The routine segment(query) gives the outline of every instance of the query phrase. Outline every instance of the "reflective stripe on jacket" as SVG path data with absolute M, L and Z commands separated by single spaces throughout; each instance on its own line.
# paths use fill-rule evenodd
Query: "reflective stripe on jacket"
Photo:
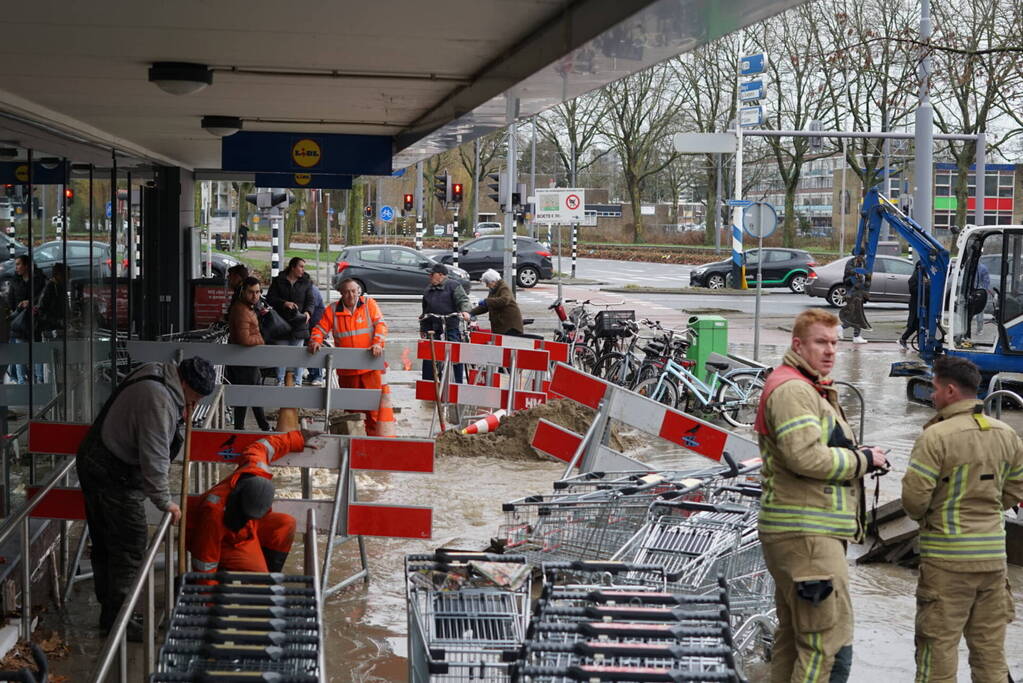
M 764 411 L 766 433 L 759 434 L 759 444 L 763 459 L 763 493 L 758 527 L 761 534 L 819 534 L 845 539 L 861 539 L 863 530 L 863 519 L 861 510 L 862 480 L 868 465 L 867 457 L 854 448 L 853 435 L 837 403 L 837 392 L 829 386 L 815 386 L 813 380 L 820 378 L 791 348 L 785 355 L 783 363 L 799 370 L 809 377 L 809 381 L 791 379 L 780 384 L 768 395 Z
M 303 450 L 304 442 L 300 430 L 287 433 L 267 436 L 248 446 L 241 455 L 236 469 L 227 477 L 206 492 L 193 515 L 189 515 L 187 535 L 189 550 L 192 555 L 192 571 L 210 573 L 217 571 L 223 547 L 238 547 L 257 538 L 257 520 L 251 520 L 237 532 L 231 531 L 223 523 L 228 497 L 243 474 L 250 474 L 272 479 L 270 463 L 289 453 Z
M 1004 510 L 1018 504 L 1023 497 L 1023 441 L 1009 425 L 978 412 L 982 405 L 978 400 L 968 399 L 946 406 L 926 426 L 915 444 L 902 485 L 902 503 L 909 517 L 920 522 L 920 556 L 952 570 L 967 571 L 997 571 L 1006 565 Z
M 311 341 L 322 344 L 326 335 L 332 334 L 335 348 L 358 348 L 369 349 L 374 343 L 383 347 L 386 341 L 387 327 L 377 303 L 372 298 L 361 296 L 358 301 L 353 312 L 348 312 L 341 301 L 326 310 L 319 324 L 312 330 Z M 340 371 L 342 375 L 355 375 L 373 371 L 358 369 L 345 369 Z

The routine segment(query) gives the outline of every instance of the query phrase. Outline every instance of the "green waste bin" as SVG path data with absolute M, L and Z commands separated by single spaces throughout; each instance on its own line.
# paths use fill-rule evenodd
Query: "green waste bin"
M 723 355 L 728 355 L 728 324 L 726 319 L 720 316 L 710 315 L 691 316 L 688 322 L 690 327 L 696 332 L 697 336 L 687 352 L 687 358 L 694 361 L 696 365 L 692 370 L 697 376 L 706 381 L 710 375 L 707 371 L 705 364 L 711 353 L 717 353 Z

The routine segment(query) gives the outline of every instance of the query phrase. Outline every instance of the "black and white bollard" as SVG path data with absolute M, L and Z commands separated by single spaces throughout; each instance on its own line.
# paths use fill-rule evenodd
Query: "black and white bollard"
M 459 239 L 456 227 L 452 226 L 452 245 L 453 265 L 457 268 L 459 264 Z
M 573 223 L 572 228 L 571 255 L 571 276 L 573 279 L 576 277 L 577 255 L 578 225 Z
M 280 273 L 281 267 L 281 253 L 282 251 L 280 241 L 280 221 L 271 218 L 271 277 L 275 277 Z
M 423 247 L 423 236 L 424 232 L 423 228 L 423 224 L 421 221 L 416 223 L 416 231 L 415 246 L 417 250 L 421 251 Z

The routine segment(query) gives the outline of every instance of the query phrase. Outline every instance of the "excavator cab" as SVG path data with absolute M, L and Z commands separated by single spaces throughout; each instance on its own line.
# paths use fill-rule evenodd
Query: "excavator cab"
M 955 261 L 950 278 L 949 338 L 955 351 L 981 353 L 1023 353 L 1023 227 L 1019 226 L 969 227 L 958 239 L 959 258 Z

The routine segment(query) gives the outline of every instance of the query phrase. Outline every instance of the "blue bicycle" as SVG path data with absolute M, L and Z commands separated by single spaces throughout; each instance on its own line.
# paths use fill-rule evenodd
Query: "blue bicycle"
M 687 368 L 672 358 L 667 358 L 659 375 L 640 381 L 634 390 L 641 395 L 673 408 L 686 412 L 697 410 L 709 411 L 718 414 L 731 426 L 749 428 L 754 424 L 759 400 L 764 384 L 765 369 L 747 368 L 730 369 L 729 364 L 709 361 L 705 364 L 714 371 L 706 383 Z

